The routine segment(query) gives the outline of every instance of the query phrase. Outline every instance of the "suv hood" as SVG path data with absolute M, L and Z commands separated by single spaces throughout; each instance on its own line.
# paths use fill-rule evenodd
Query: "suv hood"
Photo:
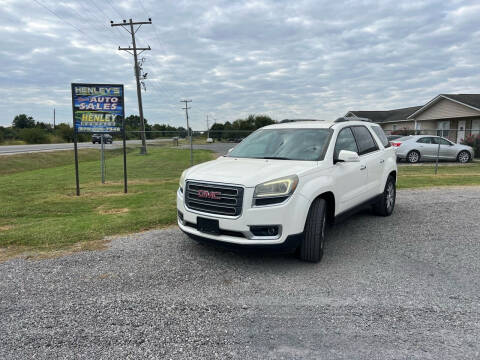
M 194 166 L 187 171 L 185 178 L 187 180 L 192 180 L 236 184 L 248 187 L 253 187 L 259 184 L 270 180 L 303 172 L 316 167 L 318 163 L 313 161 L 279 160 L 225 157 L 221 157 L 216 160 L 211 161 Z

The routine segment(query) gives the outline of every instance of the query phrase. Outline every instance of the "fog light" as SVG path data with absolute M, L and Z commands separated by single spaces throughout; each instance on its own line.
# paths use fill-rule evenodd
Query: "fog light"
M 279 226 L 277 225 L 266 225 L 264 226 L 250 226 L 250 230 L 253 235 L 258 236 L 270 236 L 268 237 L 277 236 L 279 233 Z
M 184 223 L 184 217 L 182 212 L 178 211 L 177 210 L 178 218 L 179 219 L 181 224 L 183 225 Z

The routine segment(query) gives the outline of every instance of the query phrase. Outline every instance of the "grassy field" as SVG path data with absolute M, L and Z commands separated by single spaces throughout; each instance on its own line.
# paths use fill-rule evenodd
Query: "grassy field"
M 75 197 L 73 151 L 64 151 L 4 156 L 0 156 L 0 260 L 6 251 L 23 252 L 27 250 L 46 251 L 68 248 L 75 244 L 93 243 L 90 240 L 100 240 L 109 235 L 122 234 L 174 224 L 176 218 L 175 199 L 179 175 L 189 164 L 189 149 L 150 146 L 148 156 L 140 156 L 137 149 L 128 149 L 129 193 L 123 194 L 121 149 L 109 150 L 106 154 L 106 184 L 100 184 L 99 153 L 96 149 L 80 149 L 80 169 L 81 197 Z M 440 165 L 438 175 L 434 175 L 434 165 L 412 166 L 399 166 L 398 188 L 461 185 L 480 185 L 480 163 L 471 163 L 466 165 Z M 213 159 L 215 155 L 206 151 L 195 151 L 195 163 Z
M 418 166 L 406 165 L 399 165 L 398 188 L 414 188 L 438 186 L 463 186 L 480 185 L 480 163 L 476 162 L 472 163 L 459 165 L 449 164 L 440 164 L 439 166 L 437 175 L 434 174 L 435 165 L 423 165 Z
M 56 249 L 79 242 L 102 239 L 104 236 L 131 232 L 163 226 L 174 223 L 176 217 L 175 199 L 179 175 L 189 164 L 189 151 L 185 150 L 150 146 L 148 156 L 140 156 L 137 151 L 131 151 L 128 155 L 129 194 L 123 194 L 123 186 L 122 157 L 117 149 L 106 153 L 106 184 L 102 185 L 100 181 L 99 155 L 98 150 L 82 150 L 80 154 L 80 171 L 81 197 L 75 196 L 73 153 L 69 151 L 37 154 L 26 154 L 0 157 L 0 248 L 35 249 L 41 250 Z M 196 151 L 194 155 L 196 163 L 214 158 L 212 153 L 205 151 Z

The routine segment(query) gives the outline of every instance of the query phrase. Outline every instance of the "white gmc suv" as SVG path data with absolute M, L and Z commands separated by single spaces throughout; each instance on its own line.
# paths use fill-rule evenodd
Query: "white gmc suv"
M 326 226 L 366 205 L 370 205 L 378 215 L 390 216 L 395 206 L 397 166 L 395 150 L 390 145 L 380 126 L 363 119 L 340 118 L 334 121 L 308 120 L 298 120 L 263 127 L 250 135 L 223 157 L 191 167 L 182 173 L 177 194 L 178 227 L 195 240 L 209 240 L 252 247 L 280 247 L 296 250 L 301 260 L 316 262 L 322 259 Z

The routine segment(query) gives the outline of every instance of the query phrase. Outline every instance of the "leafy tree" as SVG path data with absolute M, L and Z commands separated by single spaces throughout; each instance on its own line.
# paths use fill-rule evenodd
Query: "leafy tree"
M 51 131 L 53 129 L 51 125 L 47 123 L 41 122 L 36 122 L 35 127 L 38 128 L 47 130 Z
M 22 139 L 23 140 L 29 144 L 43 144 L 50 143 L 50 138 L 49 140 L 48 134 L 45 130 L 37 128 L 23 128 L 20 134 Z
M 220 140 L 222 137 L 224 128 L 224 124 L 218 123 L 216 123 L 212 125 L 210 129 L 210 135 L 212 138 Z
M 69 124 L 63 123 L 56 125 L 56 127 L 55 134 L 63 139 L 64 141 L 69 142 L 73 142 L 74 140 L 74 133 L 73 126 L 72 128 Z
M 24 114 L 20 114 L 16 116 L 15 117 L 11 125 L 15 128 L 22 129 L 27 128 L 31 128 L 35 127 L 35 121 L 32 116 L 28 116 Z
M 211 127 L 211 131 L 216 130 L 213 133 L 213 137 L 217 139 L 231 139 L 242 138 L 246 136 L 250 133 L 264 126 L 270 125 L 276 122 L 267 115 L 257 115 L 251 114 L 245 119 L 238 119 L 231 123 L 227 121 L 225 124 L 215 124 Z

